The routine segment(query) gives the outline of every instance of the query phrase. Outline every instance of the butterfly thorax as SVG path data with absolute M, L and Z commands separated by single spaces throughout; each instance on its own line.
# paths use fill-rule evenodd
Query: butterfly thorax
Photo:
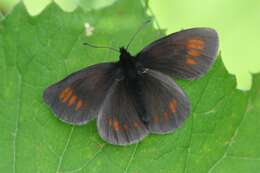
M 131 80 L 135 80 L 136 79 L 138 74 L 138 70 L 136 66 L 136 62 L 134 57 L 124 48 L 122 48 L 124 47 L 120 48 L 120 56 L 118 64 L 119 64 L 120 68 L 122 71 L 124 77 Z

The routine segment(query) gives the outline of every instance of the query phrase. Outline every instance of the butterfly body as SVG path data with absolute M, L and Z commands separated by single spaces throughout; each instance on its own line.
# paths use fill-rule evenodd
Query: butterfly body
M 119 61 L 92 65 L 70 75 L 64 79 L 50 86 L 44 91 L 43 98 L 59 119 L 69 124 L 80 125 L 84 124 L 97 117 L 97 128 L 100 135 L 103 139 L 109 143 L 119 145 L 127 145 L 138 142 L 150 133 L 161 134 L 170 133 L 180 126 L 184 120 L 188 117 L 191 107 L 187 96 L 170 76 L 183 79 L 190 80 L 198 78 L 207 72 L 215 60 L 218 48 L 218 36 L 215 30 L 208 28 L 193 28 L 174 33 L 169 35 L 151 43 L 135 56 L 132 56 L 124 47 L 120 48 L 120 52 Z
M 121 71 L 122 73 L 122 77 L 128 79 L 126 80 L 130 80 L 135 81 L 138 77 L 138 76 L 142 74 L 145 70 L 136 60 L 137 58 L 133 56 L 124 48 L 120 48 L 120 54 L 119 61 L 117 63 L 118 67 Z
M 119 60 L 117 63 L 118 67 L 117 67 L 120 71 L 119 77 L 117 79 L 124 83 L 124 84 L 131 94 L 135 96 L 136 100 L 136 107 L 139 117 L 142 119 L 143 123 L 146 123 L 146 113 L 144 104 L 142 98 L 140 82 L 139 83 L 140 79 L 145 72 L 145 68 L 140 65 L 136 60 L 137 59 L 136 57 L 131 55 L 125 48 L 120 48 L 120 55 Z

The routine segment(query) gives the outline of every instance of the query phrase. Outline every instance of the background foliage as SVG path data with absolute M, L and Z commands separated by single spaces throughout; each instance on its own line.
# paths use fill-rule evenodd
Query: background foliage
M 150 172 L 172 172 L 257 172 L 260 168 L 260 139 L 258 134 L 260 123 L 258 116 L 260 112 L 260 76 L 255 74 L 252 89 L 246 93 L 236 89 L 235 78 L 226 71 L 220 56 L 211 71 L 201 79 L 192 82 L 182 81 L 177 81 L 187 93 L 192 103 L 192 113 L 182 127 L 172 134 L 166 135 L 150 135 L 138 144 L 125 147 L 119 147 L 110 145 L 101 140 L 96 130 L 95 120 L 86 125 L 79 127 L 70 126 L 59 121 L 53 116 L 49 108 L 43 103 L 42 92 L 49 84 L 61 79 L 71 72 L 92 64 L 108 61 L 116 60 L 118 54 L 105 50 L 97 50 L 82 46 L 82 42 L 86 41 L 100 45 L 110 45 L 114 47 L 125 45 L 138 26 L 148 19 L 147 11 L 155 14 L 156 9 L 148 9 L 139 1 L 120 0 L 110 4 L 87 6 L 81 3 L 81 7 L 70 13 L 63 12 L 56 4 L 52 3 L 47 6 L 39 16 L 31 17 L 27 12 L 23 3 L 19 3 L 11 13 L 0 22 L 0 74 L 3 74 L 0 84 L 0 127 L 2 133 L 0 137 L 0 172 L 22 172 L 26 173 L 43 172 L 129 172 L 133 173 Z M 150 25 L 137 37 L 130 51 L 134 54 L 151 41 L 157 39 L 163 34 Z M 85 21 L 89 23 L 95 28 L 92 36 L 86 38 L 84 26 Z M 227 56 L 223 50 L 222 57 Z M 224 34 L 221 41 L 226 39 Z

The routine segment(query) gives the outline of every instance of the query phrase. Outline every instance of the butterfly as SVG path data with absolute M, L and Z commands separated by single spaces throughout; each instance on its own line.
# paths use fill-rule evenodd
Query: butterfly
M 97 130 L 102 139 L 111 144 L 120 145 L 127 145 L 139 142 L 150 133 L 155 134 L 164 134 L 172 132 L 182 124 L 189 114 L 191 109 L 188 97 L 170 76 L 178 79 L 193 80 L 206 73 L 215 61 L 218 49 L 218 34 L 214 29 L 208 28 L 191 28 L 171 34 L 153 42 L 146 47 L 134 56 L 129 53 L 125 47 L 120 48 L 119 62 L 110 62 L 93 65 L 71 74 L 64 79 L 48 87 L 44 92 L 43 96 L 44 100 L 50 107 L 57 117 L 64 122 L 75 125 L 83 125 L 96 117 Z

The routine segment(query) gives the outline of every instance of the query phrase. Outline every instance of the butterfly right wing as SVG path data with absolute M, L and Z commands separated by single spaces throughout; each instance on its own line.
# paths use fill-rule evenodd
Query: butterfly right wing
M 147 70 L 140 78 L 140 84 L 139 82 L 140 91 L 142 94 L 142 98 L 146 112 L 146 114 L 141 118 L 146 122 L 148 130 L 152 133 L 158 133 L 158 134 L 171 132 L 180 126 L 187 117 L 190 112 L 190 106 L 189 101 L 186 95 L 179 86 L 175 83 L 173 79 L 166 75 L 157 71 L 151 70 Z
M 218 51 L 218 36 L 217 32 L 213 29 L 209 28 L 193 28 L 191 29 L 183 30 L 169 35 L 158 40 L 150 44 L 141 51 L 137 56 L 138 61 L 143 67 L 159 71 L 169 75 L 173 75 L 178 78 L 191 80 L 198 78 L 202 75 L 206 73 L 214 62 Z
M 114 63 L 104 63 L 100 64 L 96 64 L 74 73 L 70 75 L 64 79 L 48 87 L 44 92 L 43 96 L 44 100 L 51 108 L 57 117 L 61 120 L 70 124 L 76 124 L 78 125 L 86 123 L 97 115 L 99 108 L 103 101 L 108 90 L 111 86 L 115 78 L 116 68 Z

